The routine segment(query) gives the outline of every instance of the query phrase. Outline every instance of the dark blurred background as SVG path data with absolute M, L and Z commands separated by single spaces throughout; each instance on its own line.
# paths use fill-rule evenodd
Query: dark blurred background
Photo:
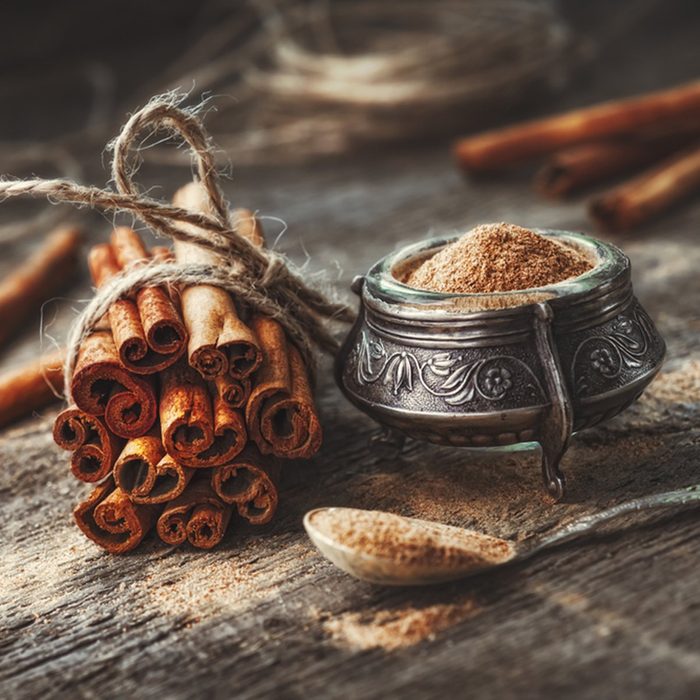
M 700 4 L 694 0 L 595 0 L 463 2 L 247 2 L 243 1 L 185 2 L 181 0 L 146 3 L 133 0 L 94 2 L 67 0 L 60 2 L 5 3 L 0 31 L 0 170 L 38 170 L 36 144 L 68 144 L 73 153 L 105 141 L 130 111 L 161 90 L 178 87 L 191 92 L 192 101 L 205 93 L 217 96 L 218 113 L 208 121 L 213 134 L 242 153 L 228 153 L 238 163 L 299 161 L 358 148 L 357 143 L 391 143 L 449 137 L 473 129 L 586 102 L 594 84 L 596 99 L 625 95 L 694 78 L 700 67 Z M 320 52 L 331 53 L 426 49 L 424 67 L 428 71 L 445 55 L 426 48 L 433 34 L 449 35 L 465 54 L 452 57 L 454 64 L 435 77 L 433 85 L 461 73 L 466 83 L 476 71 L 495 66 L 496 79 L 510 65 L 515 72 L 528 60 L 541 61 L 520 84 L 528 86 L 523 95 L 506 86 L 501 101 L 482 86 L 463 98 L 435 100 L 410 129 L 404 125 L 417 111 L 393 111 L 402 117 L 393 123 L 375 104 L 358 108 L 326 95 L 303 92 L 317 69 L 333 79 L 328 67 L 311 66 Z M 282 42 L 308 51 L 302 58 L 276 55 Z M 364 82 L 354 68 L 344 77 L 362 91 Z M 510 40 L 520 44 L 510 58 L 502 45 Z M 291 74 L 302 80 L 286 87 L 278 85 Z M 351 125 L 338 125 L 338 111 L 344 111 Z M 322 113 L 337 119 L 333 126 L 319 121 Z M 394 69 L 399 78 L 409 78 L 413 63 L 402 76 L 400 66 Z M 346 142 L 337 131 L 354 132 Z M 280 133 L 280 127 L 293 127 L 294 134 Z

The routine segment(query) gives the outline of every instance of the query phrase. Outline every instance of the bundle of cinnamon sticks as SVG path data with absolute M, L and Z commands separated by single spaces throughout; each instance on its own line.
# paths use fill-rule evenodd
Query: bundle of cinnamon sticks
M 456 143 L 455 154 L 461 168 L 470 173 L 494 172 L 523 162 L 544 159 L 535 176 L 535 187 L 546 196 L 562 197 L 620 175 L 642 169 L 641 174 L 613 189 L 594 196 L 588 203 L 589 213 L 598 226 L 609 231 L 630 230 L 666 210 L 677 202 L 700 190 L 700 81 L 634 98 L 610 102 L 465 138 Z
M 188 541 L 196 547 L 210 548 L 219 543 L 232 523 L 242 519 L 256 526 L 270 522 L 277 508 L 282 460 L 310 457 L 319 449 L 322 435 L 309 381 L 308 368 L 278 322 L 252 313 L 228 292 L 214 285 L 196 284 L 182 289 L 171 286 L 141 288 L 136 294 L 113 303 L 99 325 L 82 341 L 70 387 L 74 403 L 58 415 L 54 428 L 55 443 L 71 452 L 70 467 L 76 479 L 96 485 L 89 497 L 74 510 L 76 522 L 84 533 L 107 551 L 119 554 L 135 548 L 152 528 L 164 542 L 176 546 Z M 94 246 L 87 257 L 92 278 L 98 289 L 125 268 L 145 264 L 151 259 L 218 264 L 213 254 L 192 244 L 176 242 L 174 249 L 156 248 L 148 250 L 136 232 L 128 228 L 116 228 L 107 243 Z M 207 214 L 207 197 L 200 185 L 194 182 L 176 193 L 174 205 Z M 252 212 L 236 210 L 237 230 L 257 246 L 265 245 L 261 229 Z

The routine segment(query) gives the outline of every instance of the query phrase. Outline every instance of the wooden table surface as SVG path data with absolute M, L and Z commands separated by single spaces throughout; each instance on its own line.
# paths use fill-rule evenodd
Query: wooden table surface
M 305 510 L 322 505 L 352 505 L 429 518 L 514 538 L 543 530 L 626 498 L 697 483 L 700 476 L 700 273 L 700 204 L 695 200 L 629 237 L 616 240 L 632 258 L 636 291 L 668 343 L 666 369 L 636 405 L 607 424 L 576 436 L 563 464 L 570 483 L 567 502 L 551 506 L 542 494 L 536 454 L 480 455 L 413 442 L 400 457 L 387 456 L 368 447 L 375 425 L 343 400 L 325 363 L 320 374 L 319 405 L 325 432 L 324 446 L 314 461 L 287 466 L 279 516 L 271 527 L 256 529 L 236 524 L 216 551 L 171 550 L 150 537 L 135 553 L 120 557 L 106 555 L 84 538 L 72 522 L 71 509 L 87 489 L 70 476 L 65 455 L 51 441 L 53 407 L 0 433 L 0 697 L 421 698 L 425 697 L 686 698 L 700 697 L 700 525 L 697 512 L 625 520 L 619 531 L 543 555 L 525 565 L 460 583 L 417 590 L 386 589 L 355 581 L 326 562 L 307 540 L 300 523 Z M 446 144 L 290 167 L 236 169 L 226 188 L 233 202 L 285 220 L 290 228 L 278 245 L 313 271 L 324 270 L 340 293 L 380 255 L 424 236 L 458 232 L 485 221 L 506 220 L 524 225 L 590 231 L 581 201 L 551 203 L 536 199 L 524 174 L 485 182 L 467 182 L 454 170 Z M 680 21 L 660 32 L 647 25 L 633 56 L 612 47 L 598 66 L 563 99 L 569 104 L 670 84 L 698 74 L 700 49 L 690 41 L 699 28 Z M 35 325 L 0 358 L 3 367 L 36 352 L 38 341 Z M 38 239 L 38 234 L 4 244 L 0 272 L 8 270 Z M 100 184 L 107 178 L 96 153 L 76 153 L 86 181 Z M 147 177 L 170 190 L 189 175 L 183 168 L 150 170 Z M 81 219 L 96 239 L 106 235 L 109 222 L 84 214 Z M 72 315 L 64 303 L 49 333 L 61 337 Z M 79 300 L 89 293 L 85 280 L 68 295 Z M 17 105 L 12 119 L 34 114 L 28 105 Z M 269 220 L 267 230 L 273 238 L 280 226 Z

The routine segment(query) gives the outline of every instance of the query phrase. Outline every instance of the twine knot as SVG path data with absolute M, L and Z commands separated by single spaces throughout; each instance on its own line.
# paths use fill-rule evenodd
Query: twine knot
M 267 264 L 263 273 L 259 280 L 259 286 L 263 288 L 267 288 L 274 284 L 286 278 L 287 264 L 283 256 L 271 251 L 268 255 Z

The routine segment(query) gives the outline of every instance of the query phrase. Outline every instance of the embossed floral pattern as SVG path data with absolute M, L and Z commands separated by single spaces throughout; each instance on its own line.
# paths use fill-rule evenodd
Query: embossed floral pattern
M 358 384 L 366 385 L 381 381 L 397 397 L 404 391 L 411 392 L 418 385 L 434 396 L 453 406 L 461 406 L 479 397 L 491 401 L 503 400 L 514 386 L 513 377 L 514 368 L 523 375 L 522 386 L 530 389 L 533 396 L 543 399 L 544 393 L 536 377 L 525 363 L 515 357 L 503 356 L 468 360 L 462 353 L 455 351 L 438 352 L 421 361 L 415 354 L 402 349 L 389 354 L 381 341 L 364 330 L 357 349 L 358 357 L 356 376 Z
M 634 323 L 629 317 L 621 315 L 615 320 L 613 324 L 613 331 L 619 333 L 626 335 L 631 335 L 634 329 Z
M 590 358 L 592 366 L 595 369 L 602 375 L 610 377 L 616 373 L 616 365 L 611 352 L 608 348 L 602 347 L 596 348 L 590 353 Z
M 512 386 L 511 375 L 510 371 L 503 367 L 495 366 L 486 370 L 482 382 L 482 391 L 491 398 L 501 398 L 506 395 Z
M 576 395 L 580 397 L 589 396 L 595 391 L 603 391 L 626 370 L 632 370 L 642 367 L 644 358 L 649 349 L 653 333 L 651 322 L 645 314 L 637 308 L 630 313 L 620 315 L 613 319 L 604 333 L 585 338 L 577 348 L 572 361 L 572 376 Z
M 410 391 L 413 389 L 413 367 L 408 355 L 405 351 L 392 356 L 386 367 L 384 378 L 384 383 L 391 386 L 393 395 L 398 395 L 401 389 L 405 388 Z

